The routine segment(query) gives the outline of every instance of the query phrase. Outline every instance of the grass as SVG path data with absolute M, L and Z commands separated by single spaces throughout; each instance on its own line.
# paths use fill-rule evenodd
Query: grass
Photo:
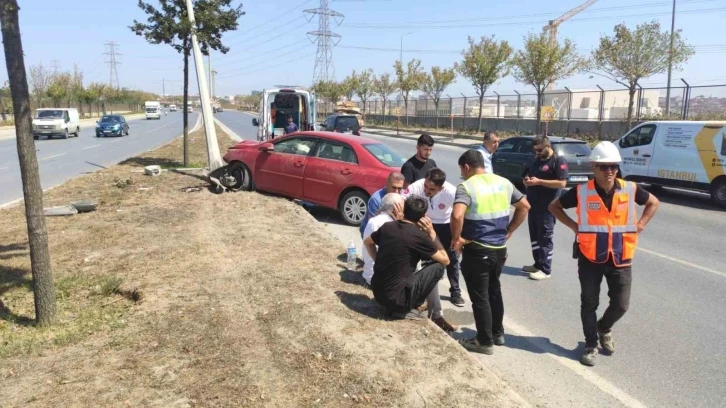
M 208 186 L 195 172 L 165 172 L 155 178 L 136 173 L 145 163 L 175 162 L 181 158 L 181 139 L 120 165 L 81 177 L 46 193 L 46 206 L 92 197 L 100 203 L 96 212 L 47 219 L 52 263 L 58 295 L 58 324 L 42 329 L 32 326 L 33 307 L 22 206 L 0 211 L 0 226 L 4 240 L 0 247 L 0 295 L 4 313 L 0 329 L 0 399 L 4 407 L 88 406 L 230 406 L 269 407 L 423 406 L 422 400 L 429 406 L 515 406 L 500 381 L 473 363 L 457 344 L 429 322 L 387 321 L 367 290 L 344 279 L 345 267 L 336 260 L 345 249 L 308 212 L 288 200 L 250 192 L 218 194 L 187 188 Z M 190 137 L 190 160 L 201 164 L 207 157 L 202 131 Z M 218 129 L 222 149 L 234 143 Z

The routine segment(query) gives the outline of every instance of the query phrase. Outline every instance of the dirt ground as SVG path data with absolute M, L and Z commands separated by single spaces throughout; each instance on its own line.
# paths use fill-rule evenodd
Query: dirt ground
M 244 192 L 213 195 L 198 172 L 181 173 L 165 172 L 156 178 L 133 172 L 148 164 L 180 165 L 181 139 L 172 143 L 115 167 L 79 178 L 46 193 L 46 207 L 85 198 L 99 199 L 98 211 L 67 217 L 48 217 L 48 223 L 54 276 L 58 290 L 59 324 L 43 330 L 32 327 L 33 309 L 26 234 L 22 206 L 0 211 L 0 381 L 0 404 L 4 407 L 146 406 L 153 407 L 217 407 L 226 406 L 303 407 L 311 406 L 432 407 L 519 406 L 505 386 L 430 322 L 386 321 L 369 292 L 352 283 L 355 277 L 338 259 L 344 248 L 301 207 L 285 199 Z M 206 162 L 203 132 L 192 135 L 192 162 Z M 222 150 L 233 143 L 218 129 Z

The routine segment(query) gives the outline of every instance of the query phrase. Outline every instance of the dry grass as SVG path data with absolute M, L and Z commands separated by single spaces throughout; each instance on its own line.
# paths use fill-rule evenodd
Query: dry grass
M 94 198 L 101 202 L 96 212 L 64 218 L 48 218 L 53 268 L 59 295 L 59 324 L 43 331 L 28 325 L 33 312 L 24 221 L 21 207 L 0 211 L 0 293 L 4 322 L 0 322 L 0 402 L 6 407 L 129 406 L 174 407 L 205 406 L 333 407 L 350 406 L 515 406 L 500 382 L 474 363 L 449 337 L 428 323 L 384 321 L 367 291 L 346 282 L 346 271 L 335 259 L 344 249 L 304 209 L 284 199 L 243 192 L 214 195 L 205 190 L 185 194 L 185 187 L 207 185 L 194 174 L 168 172 L 153 178 L 131 172 L 147 163 L 175 164 L 180 156 L 181 140 L 118 166 L 72 181 L 47 193 L 46 205 L 63 204 L 75 199 Z M 199 132 L 192 137 L 192 162 L 205 162 L 203 135 Z M 220 136 L 220 144 L 224 149 L 231 141 Z

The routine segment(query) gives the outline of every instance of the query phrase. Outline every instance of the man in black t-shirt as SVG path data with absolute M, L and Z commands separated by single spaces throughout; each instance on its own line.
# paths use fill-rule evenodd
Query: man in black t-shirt
M 547 136 L 540 135 L 531 140 L 536 157 L 524 178 L 523 182 L 526 187 L 526 194 L 531 206 L 528 216 L 529 231 L 534 264 L 522 267 L 522 271 L 528 273 L 530 279 L 541 280 L 550 278 L 553 253 L 553 237 L 556 218 L 548 211 L 548 205 L 556 198 L 559 190 L 565 187 L 569 177 L 567 163 L 563 157 L 556 155 Z
M 449 263 L 447 252 L 437 237 L 431 221 L 425 216 L 428 206 L 425 199 L 413 195 L 404 202 L 404 220 L 387 222 L 363 241 L 369 254 L 375 263 L 371 286 L 376 301 L 385 307 L 393 318 L 422 319 L 423 315 L 416 309 L 427 300 L 432 320 L 446 332 L 456 331 L 457 327 L 450 324 L 443 317 L 438 288 L 438 283 L 442 278 Z M 422 260 L 432 260 L 433 262 L 416 271 L 417 265 Z
M 403 164 L 401 171 L 405 178 L 405 183 L 404 188 L 416 181 L 425 178 L 425 177 L 429 170 L 437 167 L 436 162 L 432 159 L 430 159 L 434 144 L 434 139 L 428 134 L 424 133 L 418 138 L 416 154 Z

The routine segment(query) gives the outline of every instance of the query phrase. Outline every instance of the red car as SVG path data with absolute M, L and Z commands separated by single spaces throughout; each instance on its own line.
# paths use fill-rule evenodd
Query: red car
M 406 159 L 386 145 L 375 140 L 330 132 L 309 131 L 295 133 L 264 142 L 245 140 L 231 147 L 223 158 L 229 164 L 227 173 L 238 181 L 232 188 L 246 190 L 257 190 L 273 193 L 338 210 L 345 222 L 351 225 L 359 225 L 366 214 L 367 204 L 370 195 L 385 186 L 388 175 L 394 171 L 399 171 Z

